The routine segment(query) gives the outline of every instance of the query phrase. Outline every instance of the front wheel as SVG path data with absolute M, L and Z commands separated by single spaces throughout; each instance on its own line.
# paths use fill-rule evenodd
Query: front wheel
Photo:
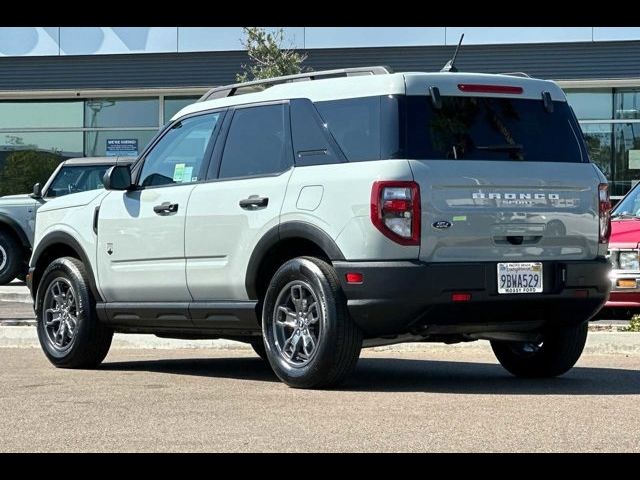
M 588 328 L 588 322 L 583 322 L 577 325 L 557 327 L 546 331 L 541 342 L 522 342 L 492 341 L 491 345 L 494 353 L 502 366 L 515 376 L 534 378 L 555 377 L 563 374 L 572 368 L 580 357 L 586 343 Z
M 357 364 L 362 344 L 362 333 L 349 316 L 345 299 L 334 268 L 324 261 L 310 257 L 298 257 L 284 263 L 271 279 L 265 298 L 262 319 L 262 326 L 268 360 L 276 375 L 287 385 L 297 388 L 317 388 L 334 386 L 343 381 Z
M 37 331 L 41 346 L 46 356 L 55 367 L 70 368 L 92 368 L 100 364 L 107 354 L 112 340 L 113 330 L 98 321 L 95 309 L 95 302 L 88 283 L 88 273 L 80 261 L 71 257 L 63 257 L 53 261 L 44 272 L 36 296 L 36 309 Z

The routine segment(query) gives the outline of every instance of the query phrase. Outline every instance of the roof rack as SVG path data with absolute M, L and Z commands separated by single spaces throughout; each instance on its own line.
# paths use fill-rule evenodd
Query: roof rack
M 516 76 L 520 77 L 531 78 L 527 73 L 521 72 L 508 72 L 504 73 L 500 73 L 500 75 Z
M 198 102 L 214 99 L 221 98 L 260 91 L 273 85 L 292 82 L 316 80 L 334 77 L 354 76 L 365 75 L 381 75 L 393 73 L 391 68 L 386 66 L 370 66 L 328 70 L 324 71 L 314 71 L 291 75 L 251 81 L 212 88 L 199 99 Z

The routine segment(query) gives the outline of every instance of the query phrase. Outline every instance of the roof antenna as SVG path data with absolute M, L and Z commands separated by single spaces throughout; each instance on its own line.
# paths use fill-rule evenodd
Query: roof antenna
M 458 70 L 455 66 L 455 61 L 464 36 L 464 32 L 460 38 L 460 39 L 453 56 L 445 65 L 440 71 L 443 72 L 458 72 Z

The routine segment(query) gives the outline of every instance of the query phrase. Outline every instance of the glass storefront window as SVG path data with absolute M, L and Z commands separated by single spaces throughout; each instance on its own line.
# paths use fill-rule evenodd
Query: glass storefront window
M 82 132 L 24 132 L 0 133 L 0 195 L 22 194 L 31 192 L 34 183 L 39 182 L 43 185 L 60 162 L 66 159 L 83 156 L 83 143 Z
M 567 89 L 565 92 L 569 103 L 574 110 L 579 120 L 593 120 L 612 119 L 613 97 L 612 89 Z
M 196 102 L 200 97 L 165 97 L 164 102 L 164 119 L 165 123 L 169 121 L 176 113 L 186 106 Z
M 590 160 L 597 165 L 605 176 L 610 179 L 612 172 L 611 164 L 612 152 L 612 124 L 582 124 L 581 126 L 588 149 Z
M 38 128 L 62 127 L 66 128 L 83 127 L 83 101 L 2 101 L 0 104 L 0 128 L 5 129 Z
M 616 89 L 615 100 L 615 119 L 640 119 L 640 89 Z
M 614 125 L 614 145 L 615 143 L 613 163 L 614 168 L 613 177 L 613 195 L 621 195 L 626 193 L 640 177 L 640 123 L 620 123 Z
M 121 99 L 104 99 L 87 99 L 85 102 L 84 126 L 89 128 L 112 127 L 158 127 L 159 121 L 159 98 Z
M 128 156 L 137 157 L 156 134 L 158 130 L 130 130 L 126 131 L 118 130 L 108 131 L 95 131 L 85 132 L 85 156 Z M 129 142 L 122 142 L 122 140 L 129 140 Z

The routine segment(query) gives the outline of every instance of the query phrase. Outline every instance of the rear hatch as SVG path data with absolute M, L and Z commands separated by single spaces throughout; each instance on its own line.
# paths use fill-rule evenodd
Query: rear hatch
M 525 261 L 593 259 L 598 255 L 599 235 L 598 185 L 603 179 L 601 173 L 590 163 L 579 126 L 561 91 L 551 82 L 504 76 L 449 74 L 441 81 L 437 78 L 407 79 L 407 94 L 404 113 L 406 150 L 415 180 L 420 185 L 422 226 L 420 259 L 433 262 L 480 261 Z

